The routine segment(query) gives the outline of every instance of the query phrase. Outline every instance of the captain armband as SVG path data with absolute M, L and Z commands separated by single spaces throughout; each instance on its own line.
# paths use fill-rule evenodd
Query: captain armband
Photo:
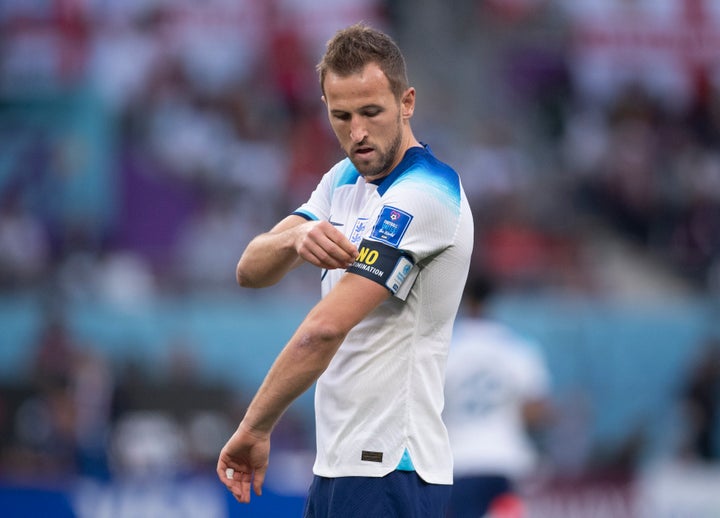
M 357 258 L 347 271 L 364 277 L 374 281 L 386 287 L 392 294 L 396 294 L 403 284 L 414 265 L 412 258 L 407 252 L 376 241 L 363 239 L 359 247 L 359 254 Z

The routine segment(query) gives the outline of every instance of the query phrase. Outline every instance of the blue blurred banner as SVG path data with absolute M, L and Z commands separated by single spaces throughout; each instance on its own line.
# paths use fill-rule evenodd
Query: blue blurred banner
M 173 480 L 146 479 L 118 480 L 110 482 L 85 479 L 68 479 L 61 483 L 0 483 L 0 506 L 3 518 L 45 517 L 50 518 L 162 518 L 169 516 L 176 518 L 230 518 L 238 516 L 253 518 L 283 517 L 289 518 L 302 516 L 305 496 L 294 491 L 286 493 L 266 486 L 261 497 L 253 496 L 250 505 L 237 503 L 220 482 L 211 477 L 193 477 Z M 717 516 L 720 509 L 720 471 L 711 467 L 693 467 L 674 464 L 659 464 L 638 474 L 618 473 L 585 477 L 537 477 L 520 491 L 528 517 L 577 518 L 605 517 L 622 518 L 639 518 L 704 517 Z
M 221 484 L 213 478 L 202 477 L 182 480 L 152 481 L 142 480 L 107 482 L 92 480 L 70 480 L 60 484 L 0 484 L 0 507 L 4 518 L 44 517 L 49 518 L 157 518 L 171 516 L 178 518 L 229 518 L 234 516 L 253 517 L 281 516 L 286 517 L 301 516 L 305 497 L 281 495 L 265 489 L 261 497 L 254 496 L 250 505 L 239 504 Z

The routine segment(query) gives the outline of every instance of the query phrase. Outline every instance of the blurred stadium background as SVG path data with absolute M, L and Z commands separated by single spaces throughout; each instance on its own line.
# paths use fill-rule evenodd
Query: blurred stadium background
M 476 213 L 476 250 L 472 272 L 493 274 L 502 288 L 493 312 L 542 344 L 552 372 L 554 419 L 541 438 L 544 468 L 526 489 L 530 517 L 706 517 L 719 515 L 720 243 L 720 2 L 707 0 L 15 0 L 0 1 L 0 515 L 11 517 L 299 516 L 314 449 L 310 393 L 292 406 L 276 434 L 266 494 L 241 510 L 214 479 L 215 458 L 273 358 L 319 294 L 315 271 L 303 268 L 279 286 L 261 292 L 241 290 L 234 285 L 234 265 L 246 242 L 299 204 L 320 176 L 340 155 L 321 106 L 314 67 L 326 41 L 338 28 L 362 19 L 390 32 L 405 50 L 418 99 L 415 133 L 460 172 Z

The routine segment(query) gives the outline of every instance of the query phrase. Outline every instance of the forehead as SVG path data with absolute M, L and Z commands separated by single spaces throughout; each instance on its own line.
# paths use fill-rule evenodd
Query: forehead
M 344 76 L 328 71 L 324 83 L 325 98 L 330 109 L 346 109 L 356 105 L 360 106 L 370 104 L 382 104 L 392 101 L 394 97 L 388 79 L 376 63 L 370 63 L 358 72 Z

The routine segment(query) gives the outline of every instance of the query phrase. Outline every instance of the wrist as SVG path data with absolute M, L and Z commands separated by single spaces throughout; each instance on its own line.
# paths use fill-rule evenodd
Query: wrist
M 267 429 L 261 426 L 253 424 L 246 417 L 241 420 L 238 426 L 237 431 L 244 434 L 250 435 L 257 439 L 267 439 L 271 433 L 271 429 Z

